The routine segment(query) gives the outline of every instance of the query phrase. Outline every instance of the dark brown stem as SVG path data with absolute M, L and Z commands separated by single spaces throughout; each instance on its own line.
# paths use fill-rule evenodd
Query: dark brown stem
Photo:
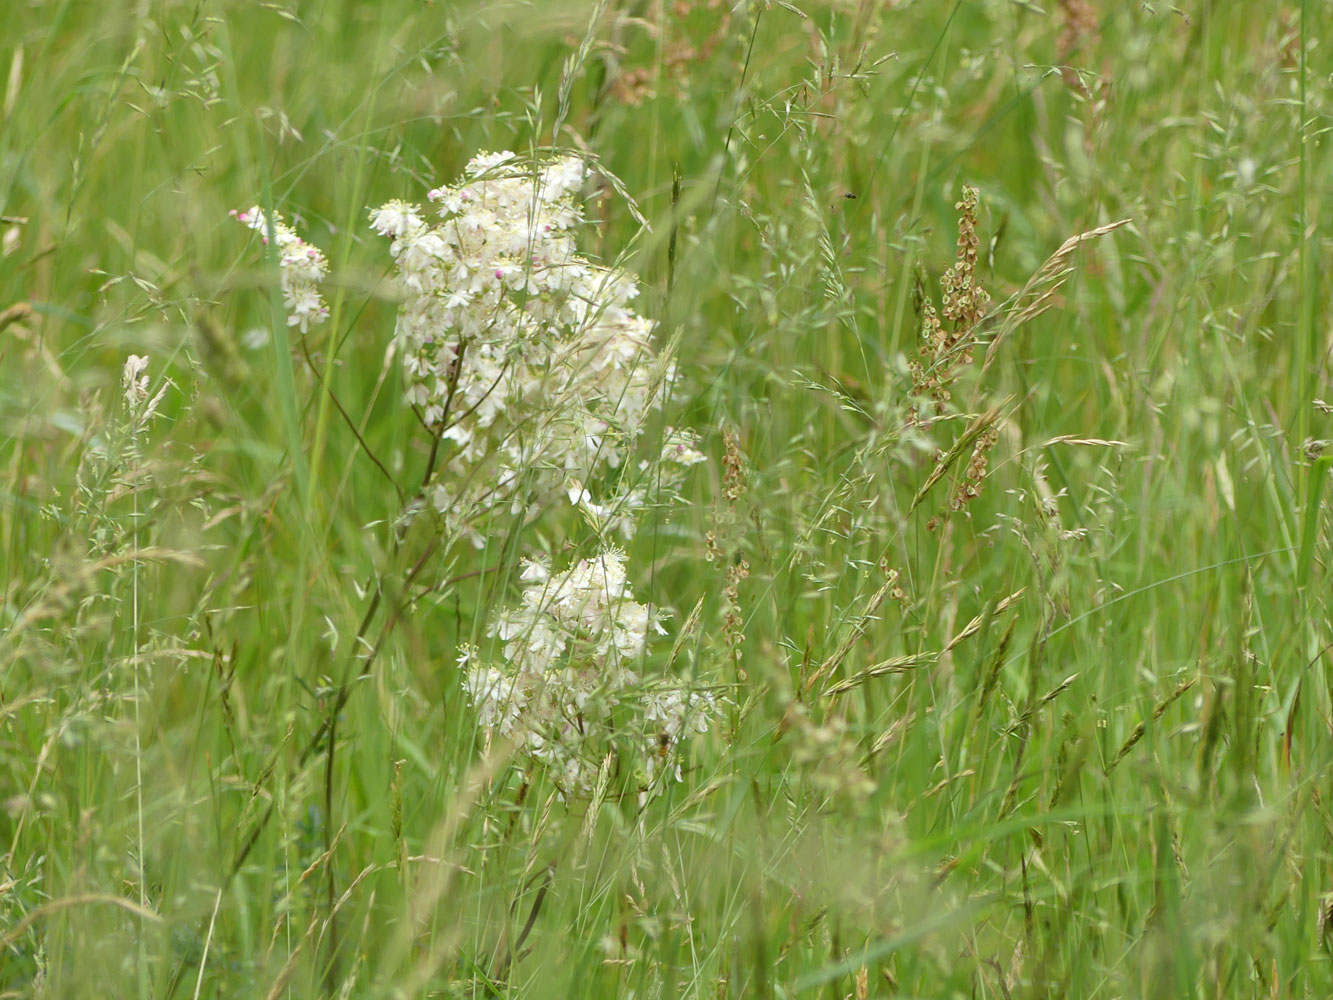
M 402 490 L 384 465 L 373 452 L 365 441 L 358 428 L 333 391 L 331 386 L 326 386 L 329 397 L 360 445 L 362 449 L 393 487 L 398 495 L 400 503 L 405 499 Z M 315 364 L 303 338 L 300 342 L 306 362 L 316 374 L 321 384 L 325 383 L 325 375 Z
M 433 432 L 431 449 L 426 469 L 420 489 L 423 494 L 433 475 L 443 429 L 448 426 L 447 422 L 460 378 L 464 354 L 468 343 L 463 339 L 459 344 L 448 373 L 448 390 L 440 422 L 440 429 Z
M 523 945 L 532 931 L 552 882 L 555 865 L 551 862 L 541 875 L 542 882 L 524 925 L 512 947 L 501 945 L 502 955 L 492 979 L 498 983 L 503 982 Z

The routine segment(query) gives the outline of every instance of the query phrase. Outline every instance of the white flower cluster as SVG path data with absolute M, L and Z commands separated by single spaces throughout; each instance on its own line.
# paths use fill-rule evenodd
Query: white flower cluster
M 576 252 L 575 233 L 583 218 L 577 197 L 586 174 L 582 160 L 568 155 L 538 164 L 501 151 L 472 158 L 460 183 L 428 192 L 438 212 L 396 200 L 370 212 L 371 227 L 389 239 L 403 299 L 396 326 L 410 401 L 426 424 L 454 446 L 433 498 L 436 507 L 462 524 L 502 504 L 539 509 L 566 491 L 571 480 L 590 484 L 608 469 L 618 469 L 642 431 L 645 415 L 661 402 L 660 388 L 672 380 L 672 368 L 656 356 L 649 341 L 654 324 L 629 308 L 638 291 L 634 278 L 620 270 L 596 264 Z
M 328 310 L 317 286 L 326 277 L 328 269 L 327 261 L 322 251 L 301 239 L 276 211 L 272 219 L 272 230 L 279 256 L 281 283 L 289 326 L 298 326 L 302 333 L 306 333 L 311 322 L 319 322 L 328 316 Z M 261 208 L 255 206 L 245 211 L 229 213 L 238 221 L 259 232 L 264 243 L 268 242 L 269 220 Z
M 504 643 L 502 664 L 481 663 L 477 649 L 465 647 L 459 660 L 466 673 L 463 685 L 484 729 L 514 742 L 519 751 L 545 767 L 564 794 L 590 791 L 615 732 L 632 734 L 643 745 L 649 779 L 668 761 L 669 773 L 680 778 L 680 765 L 674 751 L 684 735 L 706 732 L 717 705 L 711 694 L 687 690 L 669 683 L 643 684 L 637 669 L 650 633 L 665 634 L 654 610 L 634 600 L 626 577 L 624 553 L 609 548 L 555 575 L 545 562 L 528 561 L 520 578 L 527 583 L 519 606 L 500 613 L 489 625 L 488 634 Z

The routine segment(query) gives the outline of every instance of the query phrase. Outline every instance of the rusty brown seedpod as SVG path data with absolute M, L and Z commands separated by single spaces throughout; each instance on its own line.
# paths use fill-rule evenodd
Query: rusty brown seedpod
M 982 432 L 974 446 L 964 477 L 955 490 L 949 505 L 950 512 L 958 512 L 979 496 L 987 474 L 988 464 L 987 454 L 998 441 L 998 431 L 992 426 Z
M 977 234 L 978 208 L 978 191 L 973 187 L 965 185 L 962 198 L 954 205 L 959 214 L 956 263 L 947 270 L 941 279 L 944 318 L 955 326 L 947 346 L 952 347 L 984 317 L 990 306 L 990 297 L 978 284 L 976 276 L 977 253 L 980 244 Z M 970 352 L 965 349 L 961 360 L 965 363 L 971 360 Z
M 724 592 L 727 608 L 723 623 L 723 634 L 728 646 L 734 649 L 744 642 L 743 620 L 739 603 L 739 583 L 748 577 L 750 569 L 748 562 L 741 557 L 727 566 L 725 574 L 726 584 Z
M 978 233 L 979 196 L 976 188 L 965 184 L 961 197 L 954 207 L 959 212 L 956 259 L 940 278 L 941 304 L 939 312 L 923 289 L 918 293 L 921 324 L 918 358 L 908 363 L 913 382 L 913 395 L 943 404 L 951 398 L 949 388 L 955 380 L 959 368 L 973 361 L 972 347 L 975 330 L 991 309 L 991 298 L 978 281 L 977 264 L 980 241 Z M 914 418 L 919 419 L 919 410 L 913 408 Z
M 727 432 L 723 435 L 726 449 L 724 457 L 724 495 L 729 505 L 734 506 L 746 491 L 744 462 L 739 449 L 738 441 L 734 434 Z

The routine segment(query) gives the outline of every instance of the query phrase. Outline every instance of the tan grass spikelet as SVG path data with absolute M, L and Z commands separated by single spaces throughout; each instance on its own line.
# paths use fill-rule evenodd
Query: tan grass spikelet
M 0 312 L 0 331 L 32 315 L 33 310 L 30 304 L 26 302 L 18 302 Z
M 960 366 L 969 365 L 973 359 L 971 349 L 977 342 L 976 331 L 990 312 L 991 299 L 977 278 L 978 249 L 979 195 L 975 187 L 964 185 L 962 195 L 954 206 L 958 213 L 955 260 L 940 277 L 941 305 L 938 311 L 928 295 L 921 289 L 921 328 L 918 358 L 909 363 L 913 379 L 912 395 L 916 397 L 929 397 L 942 404 L 947 402 Z
M 890 570 L 886 580 L 870 599 L 855 625 L 849 631 L 837 648 L 806 681 L 806 689 L 810 690 L 819 679 L 838 667 L 846 657 L 882 604 L 896 586 L 899 576 L 897 570 Z
M 1072 236 L 1065 241 L 1029 279 L 1021 289 L 997 310 L 1005 317 L 989 346 L 982 367 L 983 373 L 992 365 L 1004 340 L 1017 329 L 1049 308 L 1052 299 L 1073 271 L 1067 264 L 1069 258 L 1084 243 L 1103 236 L 1131 223 L 1133 218 L 1124 218 Z M 983 322 L 977 328 L 984 328 L 987 324 Z
M 1140 721 L 1136 725 L 1105 769 L 1105 774 L 1110 775 L 1124 758 L 1129 754 L 1146 733 L 1147 721 Z M 1192 678 L 1181 682 L 1175 689 L 1155 706 L 1152 716 L 1154 721 L 1158 721 L 1169 708 L 1174 703 L 1194 686 L 1196 680 Z
M 156 911 L 139 905 L 120 896 L 98 893 L 86 893 L 53 899 L 33 909 L 0 937 L 0 948 L 5 948 L 22 937 L 29 927 L 48 915 L 65 909 L 93 904 L 102 904 L 118 907 L 142 919 L 155 923 L 161 923 L 163 919 Z
M 1129 442 L 1110 439 L 1088 438 L 1079 437 L 1075 435 L 1059 435 L 1044 442 L 1040 447 L 1044 448 L 1057 444 L 1066 444 L 1078 446 L 1105 447 L 1129 447 Z
M 946 644 L 940 655 L 949 652 L 981 629 L 985 621 L 986 615 L 977 615 Z M 993 618 L 1001 614 L 1007 610 L 1019 600 L 1025 592 L 1026 588 L 1020 589 L 997 602 L 989 615 Z
M 909 654 L 886 659 L 868 668 L 825 689 L 822 695 L 829 696 L 839 695 L 856 688 L 874 678 L 894 673 L 901 673 L 937 661 L 939 653 L 926 652 L 919 654 Z
M 1005 735 L 1014 735 L 1026 726 L 1036 714 L 1041 709 L 1053 701 L 1071 686 L 1080 677 L 1080 671 L 1069 675 L 1048 691 L 1025 711 L 1019 718 L 1005 730 Z

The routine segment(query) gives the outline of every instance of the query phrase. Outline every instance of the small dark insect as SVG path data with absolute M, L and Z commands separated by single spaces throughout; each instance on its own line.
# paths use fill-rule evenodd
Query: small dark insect
M 659 758 L 665 758 L 669 752 L 671 741 L 669 734 L 662 730 L 658 735 L 658 739 L 657 754 Z
M 842 195 L 844 199 L 853 200 L 857 199 L 858 195 L 853 192 L 846 192 Z

